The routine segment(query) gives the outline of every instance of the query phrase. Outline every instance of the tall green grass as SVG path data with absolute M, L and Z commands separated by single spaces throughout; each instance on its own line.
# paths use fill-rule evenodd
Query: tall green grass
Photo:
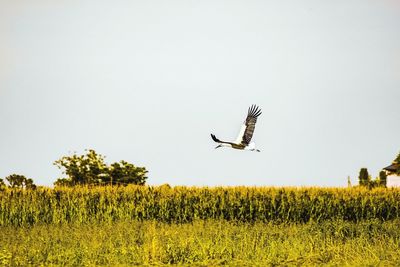
M 156 220 L 161 222 L 182 223 L 191 222 L 198 219 L 221 219 L 229 221 L 252 222 L 299 222 L 303 223 L 311 221 L 319 222 L 327 220 L 342 220 L 355 222 L 369 219 L 390 220 L 400 217 L 400 189 L 377 189 L 369 190 L 362 188 L 343 189 L 337 188 L 298 188 L 244 187 L 217 187 L 213 188 L 177 187 L 170 188 L 166 186 L 157 187 L 145 186 L 107 187 L 84 187 L 49 189 L 43 188 L 35 190 L 10 190 L 0 191 L 0 226 L 17 226 L 43 224 L 52 224 L 106 222 L 129 220 Z
M 9 266 L 119 266 L 175 264 L 197 266 L 301 266 L 400 266 L 400 219 L 384 222 L 376 220 L 363 221 L 358 223 L 341 221 L 310 222 L 306 224 L 288 223 L 279 224 L 271 223 L 242 223 L 219 220 L 200 220 L 192 223 L 182 224 L 174 224 L 151 221 L 136 221 L 108 223 L 52 225 L 40 225 L 29 227 L 0 226 L 0 265 Z

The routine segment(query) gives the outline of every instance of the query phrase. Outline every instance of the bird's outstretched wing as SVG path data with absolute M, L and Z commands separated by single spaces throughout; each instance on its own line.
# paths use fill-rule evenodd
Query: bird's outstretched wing
M 255 105 L 252 105 L 248 110 L 248 114 L 246 119 L 239 133 L 236 143 L 240 143 L 247 146 L 250 142 L 252 138 L 254 130 L 255 130 L 255 125 L 257 121 L 257 117 L 261 115 L 262 114 L 261 109 Z

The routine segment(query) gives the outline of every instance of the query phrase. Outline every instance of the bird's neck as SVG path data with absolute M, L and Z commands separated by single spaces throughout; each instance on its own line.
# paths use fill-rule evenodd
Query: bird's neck
M 232 147 L 232 145 L 228 143 L 222 143 L 221 145 L 224 147 Z

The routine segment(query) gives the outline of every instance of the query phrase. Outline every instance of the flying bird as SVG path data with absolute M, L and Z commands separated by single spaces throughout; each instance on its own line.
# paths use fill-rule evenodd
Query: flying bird
M 220 145 L 214 148 L 225 147 L 230 147 L 235 149 L 255 151 L 259 152 L 261 151 L 255 148 L 255 143 L 251 141 L 255 129 L 255 125 L 257 121 L 257 117 L 261 115 L 261 109 L 255 105 L 251 105 L 253 106 L 249 107 L 247 116 L 242 126 L 238 136 L 235 142 L 228 142 L 219 140 L 214 134 L 211 134 L 212 139 Z

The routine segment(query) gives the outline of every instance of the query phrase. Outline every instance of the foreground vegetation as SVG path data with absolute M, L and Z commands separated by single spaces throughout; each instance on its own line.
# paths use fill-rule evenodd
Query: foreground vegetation
M 172 224 L 153 221 L 137 221 L 79 225 L 75 224 L 59 225 L 39 225 L 31 227 L 0 227 L 0 264 L 17 266 L 38 265 L 73 265 L 77 266 L 92 265 L 119 265 L 190 264 L 201 266 L 220 265 L 224 264 L 242 266 L 300 265 L 369 266 L 400 266 L 400 220 L 385 222 L 372 220 L 355 223 L 343 221 L 326 221 L 322 223 L 310 222 L 306 224 L 284 223 L 280 224 L 268 223 L 237 223 L 220 220 L 200 220 L 192 223 L 180 224 Z
M 76 223 L 81 224 L 111 222 L 129 220 L 155 220 L 163 222 L 185 223 L 200 219 L 221 219 L 229 221 L 248 222 L 299 222 L 303 223 L 311 221 L 320 222 L 327 220 L 343 220 L 356 222 L 365 220 L 378 219 L 383 221 L 400 218 L 400 190 L 380 188 L 369 190 L 365 188 L 331 188 L 304 188 L 236 187 L 198 188 L 161 186 L 161 187 L 138 186 L 116 187 L 107 186 L 105 187 L 82 187 L 47 189 L 42 187 L 35 190 L 6 189 L 0 192 L 0 226 L 24 226 L 40 224 L 57 224 Z
M 224 264 L 242 266 L 301 265 L 367 266 L 371 265 L 400 266 L 400 189 L 336 188 L 304 188 L 220 187 L 212 188 L 131 186 L 123 187 L 91 187 L 39 188 L 32 190 L 7 188 L 0 191 L 0 265 L 24 266 L 29 265 L 119 265 L 194 264 L 200 266 L 220 265 Z

